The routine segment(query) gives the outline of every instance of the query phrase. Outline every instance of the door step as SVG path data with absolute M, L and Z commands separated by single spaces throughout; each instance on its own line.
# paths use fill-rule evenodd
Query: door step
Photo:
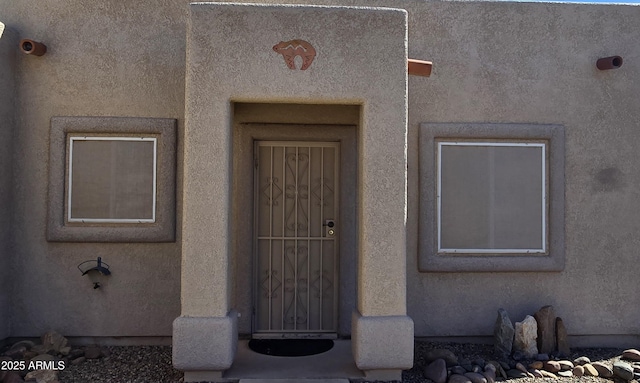
M 300 378 L 294 379 L 261 379 L 240 379 L 238 383 L 349 383 L 349 379 L 298 379 Z

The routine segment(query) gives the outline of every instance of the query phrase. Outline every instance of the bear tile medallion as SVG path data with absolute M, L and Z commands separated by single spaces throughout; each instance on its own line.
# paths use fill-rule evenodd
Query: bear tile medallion
M 274 51 L 282 55 L 288 67 L 294 70 L 296 69 L 295 58 L 296 56 L 300 56 L 304 62 L 299 70 L 305 70 L 310 67 L 316 55 L 316 49 L 307 41 L 295 39 L 297 40 L 282 41 L 272 47 Z

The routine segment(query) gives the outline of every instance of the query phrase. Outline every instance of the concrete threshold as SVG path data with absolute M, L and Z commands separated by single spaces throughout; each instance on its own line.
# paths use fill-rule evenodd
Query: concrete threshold
M 365 376 L 356 366 L 352 354 L 350 340 L 335 340 L 333 348 L 326 352 L 314 355 L 297 357 L 282 357 L 265 355 L 254 352 L 248 346 L 248 340 L 241 340 L 238 344 L 238 349 L 232 367 L 223 374 L 224 379 L 239 379 L 241 383 L 291 383 L 307 381 L 311 383 L 348 383 L 350 379 L 361 379 Z
M 349 383 L 349 379 L 240 379 L 238 383 Z

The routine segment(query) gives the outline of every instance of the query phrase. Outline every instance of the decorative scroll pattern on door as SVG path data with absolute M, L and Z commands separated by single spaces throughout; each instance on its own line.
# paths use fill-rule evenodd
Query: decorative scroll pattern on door
M 289 333 L 306 334 L 336 331 L 337 286 L 336 279 L 337 272 L 336 235 L 326 235 L 325 221 L 337 219 L 337 172 L 339 150 L 338 143 L 259 142 L 256 148 L 257 163 L 256 176 L 256 267 L 257 273 L 256 310 L 254 330 L 259 333 L 272 333 L 276 336 Z

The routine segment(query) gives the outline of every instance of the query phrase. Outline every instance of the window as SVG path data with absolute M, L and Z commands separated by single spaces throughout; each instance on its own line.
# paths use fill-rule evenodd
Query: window
M 420 249 L 419 265 L 421 271 L 555 271 L 564 269 L 564 135 L 562 126 L 547 125 L 500 124 L 421 124 Z
M 50 146 L 49 214 L 47 235 L 48 241 L 115 242 L 164 242 L 175 241 L 175 129 L 176 121 L 171 119 L 102 117 L 53 117 L 51 123 Z
M 155 222 L 156 194 L 156 161 L 157 139 L 146 137 L 78 137 L 70 136 L 69 141 L 67 222 L 144 223 Z

